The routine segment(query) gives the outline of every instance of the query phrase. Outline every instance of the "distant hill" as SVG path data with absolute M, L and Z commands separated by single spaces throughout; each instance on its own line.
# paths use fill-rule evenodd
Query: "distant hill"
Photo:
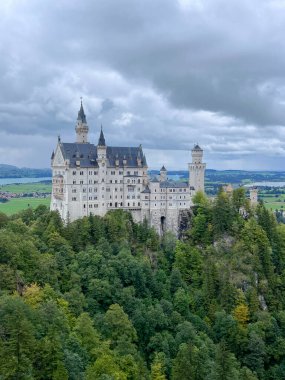
M 207 182 L 215 183 L 213 182 L 222 183 L 230 183 L 234 184 L 241 183 L 246 183 L 264 181 L 285 181 L 285 171 L 256 171 L 234 170 L 222 170 L 206 169 L 205 178 Z M 178 176 L 182 178 L 188 178 L 188 171 L 168 171 L 168 176 Z M 154 175 L 160 174 L 158 170 L 151 170 L 149 174 Z
M 47 177 L 51 177 L 51 170 L 49 169 L 43 169 L 23 168 L 19 168 L 15 166 L 11 165 L 4 164 L 0 164 L 0 178 L 21 178 L 25 177 L 32 178 Z
M 285 171 L 255 171 L 233 170 L 222 170 L 206 169 L 206 182 L 217 183 L 232 183 L 232 184 L 262 181 L 285 181 Z M 15 166 L 11 165 L 4 164 L 0 164 L 0 178 L 21 178 L 25 177 L 30 178 L 51 177 L 51 169 L 47 168 L 42 169 L 26 168 L 19 168 Z M 178 176 L 182 178 L 188 178 L 188 171 L 178 171 L 173 170 L 168 172 L 168 176 Z M 155 175 L 159 174 L 159 170 L 150 170 L 149 173 L 151 175 Z

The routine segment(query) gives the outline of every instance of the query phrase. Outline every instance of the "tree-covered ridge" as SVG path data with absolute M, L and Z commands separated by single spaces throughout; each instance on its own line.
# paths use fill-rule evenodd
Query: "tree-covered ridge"
M 15 166 L 3 164 L 0 164 L 0 178 L 21 178 L 25 177 L 32 178 L 47 177 L 51 177 L 51 170 L 49 169 L 42 169 L 24 168 L 20 168 Z
M 197 194 L 190 228 L 179 241 L 168 232 L 161 241 L 153 230 L 145 224 L 136 225 L 129 214 L 118 210 L 107 214 L 104 218 L 93 216 L 63 226 L 58 215 L 41 206 L 34 210 L 30 209 L 10 218 L 0 214 L 0 379 L 117 380 L 142 379 L 205 380 L 226 379 L 232 380 L 285 379 L 285 225 L 278 225 L 273 216 L 261 204 L 255 209 L 251 208 L 242 189 L 236 189 L 231 197 L 221 191 L 214 202 L 210 202 L 201 194 Z

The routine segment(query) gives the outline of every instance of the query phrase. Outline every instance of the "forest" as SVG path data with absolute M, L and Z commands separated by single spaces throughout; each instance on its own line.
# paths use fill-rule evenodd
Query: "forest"
M 119 210 L 107 213 L 104 218 L 92 216 L 64 225 L 56 212 L 51 212 L 44 206 L 26 210 L 10 217 L 0 213 L 0 380 L 7 380 L 251 380 L 272 380 L 285 378 L 285 225 L 277 223 L 274 216 L 261 204 L 252 209 L 241 187 L 230 196 L 221 190 L 212 202 L 201 193 L 197 193 L 188 227 L 178 239 L 169 232 L 161 238 L 145 223 L 135 225 L 130 214 Z

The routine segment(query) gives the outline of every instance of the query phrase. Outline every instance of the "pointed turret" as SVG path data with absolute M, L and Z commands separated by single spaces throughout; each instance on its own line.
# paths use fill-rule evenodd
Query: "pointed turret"
M 87 124 L 86 115 L 85 116 L 82 100 L 81 98 L 81 103 L 79 113 L 78 111 L 77 123 L 75 128 L 77 137 L 77 143 L 87 143 L 88 141 L 88 135 L 89 129 Z
M 80 109 L 78 113 L 78 116 L 77 120 L 82 122 L 83 123 L 87 124 L 85 123 L 87 123 L 86 119 L 86 115 L 85 115 L 82 101 L 81 99 L 81 104 Z
M 102 126 L 101 124 L 100 138 L 99 136 L 98 146 L 106 146 L 105 139 L 102 127 Z
M 163 165 L 161 169 L 160 170 L 160 181 L 162 182 L 167 180 L 167 171 L 164 165 Z
M 102 126 L 101 124 L 101 129 L 99 138 L 97 147 L 97 151 L 98 159 L 101 160 L 105 160 L 106 158 L 107 149 L 104 135 Z

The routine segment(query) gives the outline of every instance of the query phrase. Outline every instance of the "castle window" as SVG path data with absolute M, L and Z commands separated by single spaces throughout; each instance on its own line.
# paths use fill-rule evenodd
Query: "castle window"
M 86 188 L 83 188 L 83 192 L 85 193 L 86 192 Z
M 115 171 L 111 171 L 111 175 L 115 175 Z
M 186 189 L 184 189 L 184 192 L 186 192 Z
M 84 210 L 86 208 L 86 204 L 84 204 L 83 206 Z
M 92 200 L 92 196 L 91 197 L 90 195 L 89 200 Z
M 119 175 L 123 175 L 123 171 L 119 171 Z
M 110 192 L 110 188 L 106 188 L 106 192 Z
M 117 192 L 117 190 L 119 189 L 115 188 L 115 192 Z
M 115 183 L 117 183 L 117 180 L 115 180 Z
M 73 180 L 73 184 L 76 184 L 76 182 L 77 181 Z
M 156 193 L 156 188 L 155 191 Z
M 138 175 L 138 171 L 134 171 L 134 175 Z
M 94 192 L 97 192 L 97 188 L 94 188 Z
M 72 189 L 72 193 L 76 193 L 76 189 Z
M 110 183 L 112 183 L 112 180 L 110 180 Z
M 76 201 L 76 197 L 72 197 L 72 201 Z
M 97 196 L 94 196 L 94 200 L 97 200 Z
M 123 180 L 120 180 L 120 183 L 123 183 Z
M 94 204 L 94 208 L 98 208 L 98 204 Z
M 138 206 L 140 206 L 140 202 L 138 202 Z
M 72 174 L 75 175 L 76 175 L 76 171 L 73 171 Z
M 140 179 L 138 179 L 138 183 L 140 183 Z
M 135 202 L 133 202 L 133 207 L 135 207 Z
M 80 171 L 80 175 L 83 175 L 85 173 L 82 171 Z
M 83 184 L 83 181 L 81 179 L 80 184 Z
M 128 208 L 130 205 L 130 203 L 128 203 Z
M 94 175 L 97 175 L 99 173 L 96 171 L 94 171 Z
M 127 171 L 127 175 L 130 175 L 130 171 Z

